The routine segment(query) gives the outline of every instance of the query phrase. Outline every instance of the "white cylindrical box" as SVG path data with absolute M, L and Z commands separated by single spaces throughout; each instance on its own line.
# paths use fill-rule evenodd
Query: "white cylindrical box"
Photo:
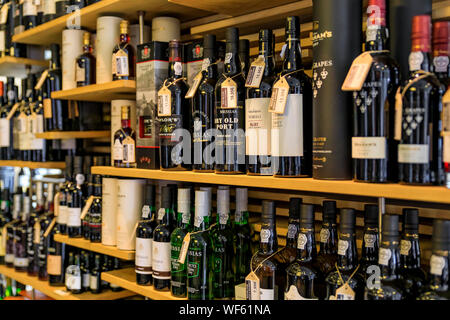
M 117 225 L 116 230 L 117 244 L 117 248 L 121 250 L 135 250 L 135 228 L 140 217 L 143 203 L 143 196 L 145 181 L 144 179 L 119 179 L 117 186 Z
M 172 40 L 180 40 L 180 22 L 177 18 L 169 17 L 156 17 L 152 19 L 152 41 L 157 41 L 168 42 Z
M 77 57 L 83 52 L 83 38 L 84 30 L 72 29 L 66 29 L 62 31 L 62 89 L 64 90 L 73 89 L 77 87 L 75 73 L 76 69 L 76 65 L 75 65 Z
M 96 55 L 96 84 L 104 83 L 112 81 L 112 52 L 115 46 L 119 41 L 120 32 L 119 28 L 122 18 L 113 16 L 105 16 L 97 18 L 97 30 L 95 47 Z
M 117 189 L 118 179 L 114 178 L 106 178 L 106 177 L 102 179 L 102 245 L 115 246 L 116 244 L 116 237 L 117 215 Z
M 130 25 L 129 30 L 130 39 L 130 43 L 133 47 L 136 53 L 137 47 L 139 43 L 139 24 L 132 24 L 134 25 Z M 144 26 L 143 39 L 143 43 L 147 43 L 150 41 L 151 29 L 149 26 Z
M 111 150 L 113 150 L 114 140 L 114 136 L 115 132 L 121 128 L 121 106 L 130 106 L 130 110 L 131 128 L 136 131 L 136 102 L 135 100 L 112 100 L 111 103 Z M 113 165 L 115 160 L 111 156 L 111 165 Z

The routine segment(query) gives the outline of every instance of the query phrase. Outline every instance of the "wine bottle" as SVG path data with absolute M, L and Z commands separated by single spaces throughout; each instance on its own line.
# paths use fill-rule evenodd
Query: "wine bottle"
M 39 269 L 39 262 L 36 258 L 37 254 L 36 249 L 35 240 L 38 236 L 35 234 L 38 230 L 37 229 L 37 225 L 40 217 L 43 212 L 43 183 L 40 181 L 36 183 L 36 198 L 38 199 L 38 203 L 28 216 L 27 225 L 27 254 L 29 259 L 28 266 L 28 275 L 33 276 L 37 276 Z M 29 212 L 31 209 L 31 200 L 28 191 L 24 196 L 24 210 Z
M 47 260 L 47 269 L 49 285 L 52 286 L 63 286 L 65 283 L 65 275 L 66 255 L 66 244 L 54 240 L 54 234 L 60 234 L 59 228 L 53 228 L 50 232 L 48 237 Z
M 363 234 L 360 267 L 358 271 L 366 281 L 373 272 L 368 268 L 372 266 L 377 266 L 378 262 L 379 250 L 379 218 L 378 220 L 379 212 L 378 205 L 366 204 L 364 208 L 364 229 Z
M 49 236 L 45 237 L 44 238 L 44 234 L 54 218 L 54 206 L 53 202 L 54 196 L 54 191 L 55 183 L 48 183 L 46 200 L 45 201 L 45 208 L 46 214 L 42 215 L 38 223 L 40 224 L 40 232 L 39 243 L 36 250 L 38 259 L 38 276 L 39 280 L 44 281 L 48 281 L 47 264 L 47 253 L 49 241 Z
M 13 0 L 13 5 L 12 7 L 14 19 L 14 35 L 17 35 L 25 31 L 25 27 L 23 17 L 23 13 L 24 1 L 17 0 Z
M 20 4 L 21 0 L 11 0 L 8 15 L 8 17 L 6 43 L 9 49 L 9 56 L 18 57 L 26 57 L 26 45 L 15 42 L 12 41 L 12 37 L 24 31 L 23 18 L 23 5 Z
M 410 78 L 401 89 L 402 100 L 401 116 L 396 124 L 396 137 L 399 141 L 398 151 L 399 173 L 399 181 L 408 184 L 431 184 L 442 185 L 444 180 L 441 127 L 442 98 L 445 88 L 432 72 L 431 49 L 431 16 L 414 16 L 412 31 L 412 52 L 410 56 Z
M 365 49 L 373 59 L 372 65 L 361 90 L 353 92 L 353 110 L 354 118 L 352 144 L 353 176 L 356 181 L 373 182 L 379 182 L 396 181 L 397 156 L 398 144 L 394 138 L 395 95 L 400 84 L 400 71 L 399 67 L 388 51 L 388 30 L 386 26 L 386 5 L 385 0 L 369 0 L 368 16 Z
M 15 271 L 22 272 L 26 272 L 29 268 L 29 261 L 30 263 L 29 255 L 33 253 L 29 251 L 28 236 L 28 222 L 30 218 L 30 213 L 31 205 L 29 195 L 25 193 L 23 198 L 23 202 L 21 216 L 21 220 L 14 228 L 14 267 Z
M 230 189 L 217 189 L 217 220 L 216 225 L 211 234 L 212 249 L 213 255 L 213 295 L 215 299 L 230 299 L 234 297 L 234 277 L 232 265 L 233 259 L 231 254 L 233 251 L 233 232 L 230 219 Z
M 9 1 L 2 1 L 0 4 L 0 57 L 6 56 L 9 55 L 8 26 L 8 14 L 10 9 L 10 5 Z
M 90 291 L 95 294 L 97 294 L 102 292 L 101 278 L 101 258 L 100 254 L 96 254 L 95 256 L 94 265 L 90 275 Z
M 302 198 L 290 198 L 289 205 L 289 213 L 288 226 L 288 230 L 286 238 L 286 245 L 283 251 L 283 255 L 288 265 L 295 261 L 297 253 L 297 240 L 299 231 L 300 213 L 300 206 L 302 203 Z
M 171 272 L 171 249 L 170 236 L 173 230 L 174 226 L 172 223 L 171 217 L 173 214 L 173 200 L 171 188 L 167 186 L 162 188 L 161 207 L 158 212 L 158 225 L 155 229 L 153 234 L 152 253 L 152 269 L 153 285 L 156 290 L 163 291 L 169 291 L 170 287 Z
M 450 43 L 449 39 L 450 35 L 450 21 L 438 21 L 433 24 L 433 33 L 432 37 L 433 41 L 433 60 L 434 72 L 437 78 L 444 84 L 446 88 L 450 85 L 450 65 L 449 61 L 450 51 Z
M 42 139 L 35 138 L 36 133 L 43 133 L 44 129 L 44 114 L 42 88 L 36 91 L 37 100 L 30 106 L 33 108 L 31 120 L 31 133 L 32 137 L 31 148 L 32 155 L 31 156 L 31 161 L 40 162 L 44 161 L 48 161 L 47 156 L 46 140 Z
M 37 7 L 33 0 L 24 0 L 23 3 L 23 22 L 25 30 L 28 30 L 37 26 Z
M 16 133 L 14 123 L 15 125 L 15 119 L 19 113 L 19 108 L 13 114 L 10 120 L 9 125 L 9 147 L 7 147 L 6 152 L 7 157 L 5 158 L 8 160 L 18 159 L 18 155 L 16 150 L 17 148 L 17 141 L 15 141 Z M 6 90 L 7 98 L 7 113 L 11 112 L 14 105 L 19 102 L 18 95 L 18 90 L 17 86 L 15 86 L 13 77 L 7 77 L 7 86 Z
M 71 1 L 69 0 L 54 0 L 56 12 L 55 18 L 60 17 L 67 14 L 68 12 L 68 8 L 70 4 Z
M 3 80 L 0 83 L 0 160 L 7 160 L 8 156 L 7 152 L 10 142 L 10 122 L 7 118 L 8 115 L 7 100 L 4 95 L 5 89 Z
M 75 254 L 74 257 L 74 263 L 72 266 L 71 283 L 71 287 L 70 289 L 71 293 L 75 294 L 79 294 L 83 292 L 82 280 L 81 265 L 81 259 L 80 254 Z
M 284 294 L 285 300 L 315 300 L 322 298 L 319 286 L 319 282 L 323 281 L 323 276 L 317 267 L 316 263 L 317 251 L 315 242 L 314 221 L 314 205 L 302 204 L 300 207 L 300 227 L 297 242 L 297 259 L 286 269 L 287 277 L 287 283 Z
M 449 267 L 450 245 L 450 221 L 435 219 L 433 223 L 432 238 L 432 255 L 430 261 L 430 268 L 428 276 L 429 282 L 424 289 L 424 291 L 418 298 L 418 300 L 450 300 L 450 296 L 448 292 L 449 284 Z
M 180 150 L 180 143 L 181 139 L 175 131 L 178 129 L 183 129 L 190 132 L 191 120 L 191 110 L 189 104 L 189 100 L 185 98 L 188 87 L 182 75 L 182 45 L 178 40 L 169 41 L 169 66 L 168 77 L 161 88 L 158 92 L 158 112 L 160 143 L 160 164 L 162 170 L 187 170 L 191 169 L 191 158 L 187 159 L 184 150 Z M 188 147 L 191 147 L 189 142 Z
M 90 278 L 91 274 L 90 267 L 90 262 L 89 253 L 82 250 L 81 254 L 82 262 L 80 267 L 81 277 L 81 283 L 82 291 L 86 292 L 90 290 Z
M 240 284 L 245 282 L 245 277 L 250 273 L 250 263 L 248 263 L 252 257 L 251 238 L 251 232 L 248 220 L 249 216 L 248 207 L 248 188 L 236 188 L 236 207 L 234 215 L 235 216 L 234 223 L 234 251 L 235 255 L 234 260 L 235 275 L 234 284 Z
M 67 194 L 67 233 L 70 238 L 77 238 L 82 237 L 82 226 L 80 217 L 83 204 L 84 200 L 83 185 L 85 181 L 85 176 L 83 172 L 83 157 L 79 156 L 74 156 L 73 180 L 74 182 L 69 190 Z
M 379 250 L 379 255 L 378 264 L 381 269 L 381 276 L 373 281 L 368 281 L 365 290 L 365 300 L 404 300 L 404 291 L 403 293 L 404 284 L 403 279 L 400 274 L 400 261 L 399 238 L 399 232 L 398 228 L 399 224 L 399 216 L 384 214 L 382 221 L 382 239 L 381 246 Z
M 417 298 L 421 289 L 425 284 L 426 275 L 421 268 L 421 252 L 419 244 L 419 213 L 417 209 L 405 208 L 404 207 L 402 216 L 403 220 L 402 225 L 402 231 L 400 245 L 400 254 L 401 274 L 405 281 L 405 286 L 404 290 L 406 299 L 412 300 Z
M 114 135 L 113 158 L 115 167 L 132 168 L 136 167 L 136 135 L 135 131 L 131 128 L 131 106 L 122 106 L 121 112 L 121 116 L 122 128 L 116 131 Z
M 187 271 L 187 291 L 189 300 L 209 300 L 213 299 L 212 245 L 210 236 L 207 230 L 210 226 L 210 212 L 209 195 L 207 191 L 200 190 L 195 192 L 195 209 L 194 228 L 190 240 L 186 259 Z
M 202 78 L 197 90 L 191 101 L 192 117 L 192 138 L 194 154 L 192 167 L 194 172 L 214 172 L 214 162 L 212 157 L 209 157 L 209 154 L 204 154 L 205 149 L 209 143 L 211 138 L 211 134 L 214 124 L 215 87 L 218 75 L 217 66 L 216 38 L 215 35 L 206 34 L 203 40 L 203 51 Z
M 271 127 L 271 116 L 269 112 L 269 108 L 270 98 L 272 94 L 272 88 L 275 78 L 274 38 L 272 30 L 268 29 L 261 29 L 259 32 L 259 59 L 264 61 L 264 69 L 260 84 L 258 88 L 247 88 L 245 104 L 245 111 L 246 117 L 245 121 L 246 131 L 248 138 L 246 145 L 246 155 L 248 159 L 248 167 L 247 174 L 252 175 L 273 175 L 273 170 L 270 163 Z M 250 74 L 254 77 L 256 75 Z
M 242 70 L 241 61 L 238 54 L 239 48 L 239 32 L 237 28 L 228 28 L 226 31 L 226 52 L 224 69 L 224 73 L 220 76 L 215 88 L 215 127 L 217 130 L 217 134 L 215 142 L 215 172 L 220 173 L 237 174 L 246 172 L 245 149 L 245 79 Z
M 311 176 L 312 172 L 312 90 L 311 79 L 305 75 L 302 63 L 302 58 L 300 48 L 300 24 L 298 16 L 292 16 L 287 18 L 286 23 L 286 39 L 283 65 L 281 73 L 277 80 L 278 82 L 283 77 L 289 85 L 289 92 L 283 114 L 272 113 L 272 129 L 271 150 L 272 160 L 276 165 L 275 176 L 280 177 L 304 177 Z
M 144 203 L 141 211 L 142 211 L 141 219 L 138 225 L 136 233 L 136 257 L 135 261 L 136 283 L 140 285 L 144 285 L 148 286 L 152 284 L 152 250 L 153 234 L 156 226 L 155 224 L 156 220 L 155 215 L 155 186 L 147 183 L 144 190 Z
M 320 269 L 323 274 L 326 275 L 335 269 L 335 265 L 337 261 L 337 233 L 336 216 L 337 214 L 336 201 L 331 201 L 327 200 L 323 201 L 322 208 L 322 227 L 320 231 L 320 250 L 317 258 Z
M 6 243 L 5 262 L 6 266 L 12 268 L 14 267 L 15 253 L 15 231 L 17 227 L 22 221 L 20 216 L 22 205 L 22 195 L 19 196 L 16 192 L 14 199 L 14 203 L 13 210 L 12 219 L 10 223 L 6 229 Z M 19 188 L 16 189 L 19 190 Z
M 93 243 L 101 243 L 102 225 L 102 175 L 93 174 L 93 193 L 94 199 L 89 211 L 89 219 L 88 223 L 89 233 L 89 240 Z
M 132 46 L 129 42 L 130 38 L 128 34 L 128 28 L 129 22 L 126 20 L 122 20 L 120 24 L 120 37 L 119 42 L 114 48 L 112 54 L 112 76 L 113 80 L 135 80 L 135 67 L 136 63 L 135 54 L 134 50 Z
M 171 291 L 173 296 L 180 297 L 187 297 L 187 275 L 186 264 L 178 261 L 181 251 L 183 241 L 190 227 L 191 219 L 191 188 L 178 188 L 177 207 L 177 226 L 171 234 Z
M 59 214 L 56 221 L 58 230 L 62 234 L 67 234 L 68 205 L 68 193 L 73 183 L 73 157 L 69 156 L 65 156 L 65 181 L 62 185 L 60 189 L 59 201 Z
M 83 53 L 77 57 L 76 62 L 76 82 L 78 87 L 95 84 L 96 82 L 96 59 L 92 53 L 93 51 L 90 39 L 91 35 L 89 32 L 85 32 L 83 36 Z
M 339 232 L 338 253 L 337 263 L 335 269 L 328 274 L 325 280 L 327 289 L 326 300 L 362 300 L 363 298 L 365 285 L 364 280 L 359 273 L 356 272 L 358 267 L 358 256 L 356 244 L 356 236 L 355 231 L 356 217 L 354 209 L 344 208 L 340 210 L 340 219 Z

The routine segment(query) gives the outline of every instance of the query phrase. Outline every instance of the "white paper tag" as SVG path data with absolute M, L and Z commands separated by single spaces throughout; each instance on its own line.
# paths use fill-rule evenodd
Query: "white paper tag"
M 280 114 L 284 113 L 289 93 L 289 85 L 286 80 L 285 77 L 281 77 L 281 79 L 276 82 L 273 87 L 271 99 L 269 105 L 269 112 Z
M 204 73 L 200 72 L 194 77 L 193 82 L 186 95 L 185 98 L 189 99 L 194 97 L 200 84 L 203 78 L 203 74 Z
M 259 88 L 261 82 L 264 74 L 265 64 L 264 60 L 264 56 L 259 56 L 251 65 L 248 73 L 245 86 L 247 87 L 254 88 Z
M 305 249 L 305 245 L 307 244 L 307 238 L 305 234 L 301 233 L 299 233 L 297 243 L 297 248 L 303 250 Z
M 441 256 L 433 255 L 432 256 L 430 260 L 430 273 L 434 275 L 441 276 L 444 268 L 445 268 L 445 258 Z
M 164 85 L 158 92 L 158 115 L 159 117 L 164 116 L 171 116 L 171 91 Z
M 230 78 L 227 78 L 221 85 L 221 108 L 227 109 L 236 108 L 237 106 L 237 83 Z
M 166 209 L 164 208 L 160 208 L 158 211 L 158 220 L 160 220 L 160 222 L 163 218 L 166 212 Z
M 410 71 L 417 71 L 421 69 L 421 66 L 424 60 L 424 57 L 422 52 L 411 52 L 409 56 L 409 63 Z
M 246 289 L 246 296 L 247 300 L 260 300 L 260 281 L 257 275 L 252 271 L 245 279 Z
M 369 51 L 364 53 L 357 57 L 353 62 L 341 88 L 344 91 L 360 91 L 365 81 L 373 63 L 373 59 Z
M 189 246 L 191 235 L 190 233 L 187 233 L 183 240 L 182 246 L 180 250 L 179 259 L 178 257 L 178 262 L 183 264 L 185 262 Z

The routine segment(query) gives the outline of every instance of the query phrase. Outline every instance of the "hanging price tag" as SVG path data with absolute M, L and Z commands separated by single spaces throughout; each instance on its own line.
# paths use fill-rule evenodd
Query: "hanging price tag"
M 264 56 L 260 55 L 251 65 L 248 74 L 245 85 L 246 87 L 255 88 L 259 88 L 262 78 L 264 74 L 265 65 Z
M 171 116 L 171 92 L 165 84 L 158 92 L 158 116 Z
M 35 90 L 37 90 L 41 89 L 42 86 L 48 75 L 49 70 L 47 69 L 43 71 L 40 78 L 39 79 L 36 85 L 35 86 Z
M 198 88 L 200 83 L 203 78 L 203 74 L 201 70 L 195 77 L 194 76 L 193 82 L 187 93 L 185 97 L 186 99 L 193 98 Z
M 183 240 L 182 246 L 180 250 L 179 259 L 178 257 L 178 262 L 183 263 L 185 262 L 187 254 L 191 236 L 191 233 L 187 233 Z
M 281 79 L 276 82 L 273 87 L 271 99 L 269 105 L 269 112 L 280 114 L 283 114 L 285 110 L 286 105 L 289 92 L 289 85 L 286 80 L 285 77 L 281 77 Z
M 357 57 L 353 62 L 341 88 L 344 91 L 360 91 L 366 79 L 371 67 L 373 62 L 373 58 L 369 52 L 365 52 Z
M 330 300 L 355 300 L 355 293 L 353 289 L 347 284 L 349 283 L 345 283 L 345 284 L 338 288 L 334 296 L 330 296 Z
M 92 205 L 93 202 L 95 198 L 95 196 L 91 195 L 86 202 L 86 203 L 81 212 L 80 219 L 83 220 Z
M 237 106 L 237 83 L 230 78 L 227 78 L 221 85 L 221 108 L 236 108 Z
M 9 120 L 11 119 L 16 111 L 20 105 L 20 103 L 15 103 L 17 104 L 14 104 L 7 116 L 6 119 Z
M 56 223 L 56 216 L 55 219 L 54 217 L 48 227 L 44 233 L 44 236 L 45 238 L 48 237 L 49 234 L 55 225 Z
M 246 299 L 249 300 L 260 300 L 260 280 L 256 274 L 252 271 L 251 271 L 245 279 L 246 289 Z
M 121 49 L 115 53 L 112 58 L 112 73 L 113 75 L 122 76 L 129 76 L 128 56 L 126 52 L 122 49 Z
M 395 118 L 394 129 L 395 127 L 394 134 L 394 139 L 400 141 L 402 137 L 402 116 L 403 98 L 401 92 L 401 88 L 399 87 L 396 94 L 395 99 Z
M 40 237 L 41 227 L 39 221 L 36 221 L 34 225 L 34 242 L 35 244 L 39 244 L 40 242 Z

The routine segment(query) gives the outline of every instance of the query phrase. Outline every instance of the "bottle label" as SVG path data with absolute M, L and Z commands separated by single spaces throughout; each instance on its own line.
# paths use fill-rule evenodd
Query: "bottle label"
M 49 15 L 56 14 L 56 11 L 55 0 L 43 0 L 44 4 L 44 15 Z
M 9 147 L 10 145 L 10 122 L 9 120 L 5 118 L 1 118 L 0 121 L 0 147 Z
M 386 159 L 387 141 L 386 137 L 352 137 L 352 159 Z
M 229 64 L 231 61 L 233 54 L 229 52 L 225 54 L 225 59 L 224 63 L 226 64 Z
M 371 41 L 375 41 L 377 36 L 378 31 L 380 28 L 380 26 L 378 25 L 371 25 L 367 27 L 366 34 L 366 40 L 367 42 Z
M 61 141 L 61 149 L 64 150 L 72 150 L 76 149 L 76 139 L 64 139 L 62 140 Z
M 42 133 L 44 130 L 44 118 L 42 114 L 34 114 L 33 117 L 32 127 L 33 129 L 32 136 L 33 134 L 32 141 L 32 145 L 31 149 L 34 150 L 42 150 L 44 147 L 45 140 L 43 139 L 38 139 L 34 138 L 34 134 L 38 133 Z
M 443 155 L 444 163 L 450 163 L 450 135 L 444 135 L 443 140 Z
M 275 294 L 275 290 L 273 289 L 266 289 L 260 288 L 260 300 L 274 300 Z
M 83 185 L 85 181 L 85 176 L 82 174 L 76 174 L 75 180 L 78 186 L 79 185 Z
M 5 30 L 0 30 L 0 52 L 4 52 L 5 50 L 6 44 L 5 46 L 6 34 Z
M 183 67 L 182 68 L 182 63 L 177 61 L 176 63 L 175 61 L 174 67 L 175 75 L 180 76 L 182 75 Z
M 170 242 L 163 242 L 153 241 L 152 248 L 152 259 L 153 277 L 157 279 L 165 279 L 167 280 L 171 278 L 171 272 L 170 274 L 171 266 L 171 246 Z
M 392 251 L 389 249 L 384 248 L 380 248 L 379 251 L 379 264 L 382 265 L 386 266 L 388 265 L 390 260 L 392 256 Z
M 33 0 L 25 0 L 23 4 L 23 16 L 36 16 L 37 14 L 37 6 L 35 5 Z
M 229 219 L 229 214 L 227 213 L 220 213 L 219 216 L 219 224 L 224 225 L 226 225 Z
M 14 266 L 17 267 L 27 267 L 29 263 L 29 262 L 28 258 L 23 258 L 15 257 L 14 260 Z
M 398 149 L 398 162 L 401 163 L 425 164 L 428 164 L 430 155 L 429 150 L 429 145 L 409 144 L 399 144 Z
M 82 277 L 82 282 L 83 288 L 89 288 L 90 286 L 90 273 L 84 273 Z
M 53 275 L 57 276 L 61 275 L 62 268 L 61 267 L 62 257 L 59 255 L 50 255 L 50 253 L 47 257 L 47 272 L 49 275 Z
M 273 113 L 272 116 L 271 145 L 271 152 L 272 156 L 283 157 L 299 157 L 303 156 L 303 94 L 289 94 L 284 114 L 279 114 Z
M 50 98 L 47 98 L 43 100 L 44 118 L 49 119 L 53 118 L 52 117 L 52 103 Z
M 134 163 L 136 162 L 135 157 L 135 141 L 129 136 L 123 140 L 123 162 L 126 163 Z
M 84 65 L 83 63 L 83 67 L 80 66 L 78 62 L 76 64 L 76 82 L 82 82 L 86 81 L 85 74 L 85 70 Z
M 81 213 L 81 208 L 67 208 L 68 214 L 67 226 L 72 227 L 80 227 L 81 225 L 81 217 L 80 219 Z
M 5 262 L 8 263 L 14 263 L 14 254 L 5 254 Z
M 412 247 L 411 242 L 412 241 L 406 240 L 401 240 L 400 247 L 400 254 L 406 256 L 408 255 L 411 248 Z
M 319 300 L 316 298 L 305 298 L 302 296 L 301 296 L 296 287 L 297 286 L 292 285 L 288 288 L 290 289 L 286 292 L 285 293 L 285 300 Z
M 448 56 L 438 56 L 433 59 L 433 62 L 435 69 L 434 71 L 440 73 L 445 73 L 448 71 L 448 67 L 450 60 Z
M 269 156 L 271 149 L 270 133 L 271 125 L 271 116 L 268 109 L 270 98 L 254 98 L 245 100 L 245 113 L 246 117 L 245 121 L 246 131 L 246 154 L 254 156 Z
M 446 264 L 445 259 L 444 257 L 435 255 L 432 255 L 431 259 L 430 260 L 430 273 L 434 275 L 441 276 L 442 276 L 442 274 Z
M 140 238 L 136 237 L 136 248 L 135 269 L 136 273 L 143 274 L 152 274 L 152 244 L 153 240 L 151 239 Z
M 158 117 L 172 116 L 172 109 L 171 111 L 172 105 L 171 97 L 172 93 L 165 84 L 164 84 L 160 90 L 158 92 L 157 108 L 158 112 Z
M 330 236 L 330 231 L 326 228 L 322 228 L 320 232 L 320 242 L 323 243 L 327 243 Z
M 289 224 L 288 227 L 287 238 L 291 239 L 295 239 L 295 237 L 297 233 L 298 229 L 296 225 L 294 224 Z
M 99 284 L 98 277 L 96 276 L 90 276 L 90 289 L 93 290 L 98 290 L 99 286 Z
M 268 243 L 271 235 L 271 231 L 267 229 L 262 229 L 260 233 L 260 242 L 263 243 Z
M 113 61 L 112 66 L 112 74 L 117 76 L 126 77 L 124 76 L 129 76 L 128 55 L 121 49 L 113 55 L 112 60 Z
M 409 67 L 411 72 L 413 71 L 417 71 L 421 69 L 421 66 L 424 60 L 424 57 L 422 52 L 411 52 L 409 58 Z
M 297 248 L 303 250 L 305 249 L 305 245 L 307 244 L 307 236 L 305 234 L 301 233 L 299 233 L 297 243 Z
M 349 241 L 345 240 L 339 239 L 338 244 L 338 255 L 345 256 L 349 246 Z
M 119 139 L 115 139 L 115 141 L 113 147 L 113 160 L 118 161 L 122 161 L 123 159 L 124 149 L 123 151 L 123 146 Z
M 141 213 L 142 211 L 142 218 L 147 219 L 149 217 L 150 211 L 151 213 L 150 206 L 148 205 L 144 205 L 142 208 Z
M 284 114 L 285 112 L 287 102 L 289 94 L 290 86 L 283 75 L 273 86 L 271 98 L 269 105 L 269 112 L 279 114 Z
M 57 223 L 62 225 L 66 225 L 67 224 L 68 214 L 68 208 L 69 207 L 60 205 L 59 208 L 59 214 L 57 217 Z
M 376 240 L 376 235 L 372 234 L 364 234 L 364 240 L 366 249 L 367 248 L 374 248 Z
M 190 212 L 183 212 L 182 215 L 182 223 L 184 224 L 188 224 L 190 221 L 191 216 Z
M 73 290 L 80 290 L 81 288 L 81 275 L 73 275 L 69 278 L 71 279 L 70 284 L 70 288 Z
M 157 220 L 161 221 L 163 219 L 166 212 L 166 209 L 164 208 L 160 208 L 158 211 L 158 213 Z

